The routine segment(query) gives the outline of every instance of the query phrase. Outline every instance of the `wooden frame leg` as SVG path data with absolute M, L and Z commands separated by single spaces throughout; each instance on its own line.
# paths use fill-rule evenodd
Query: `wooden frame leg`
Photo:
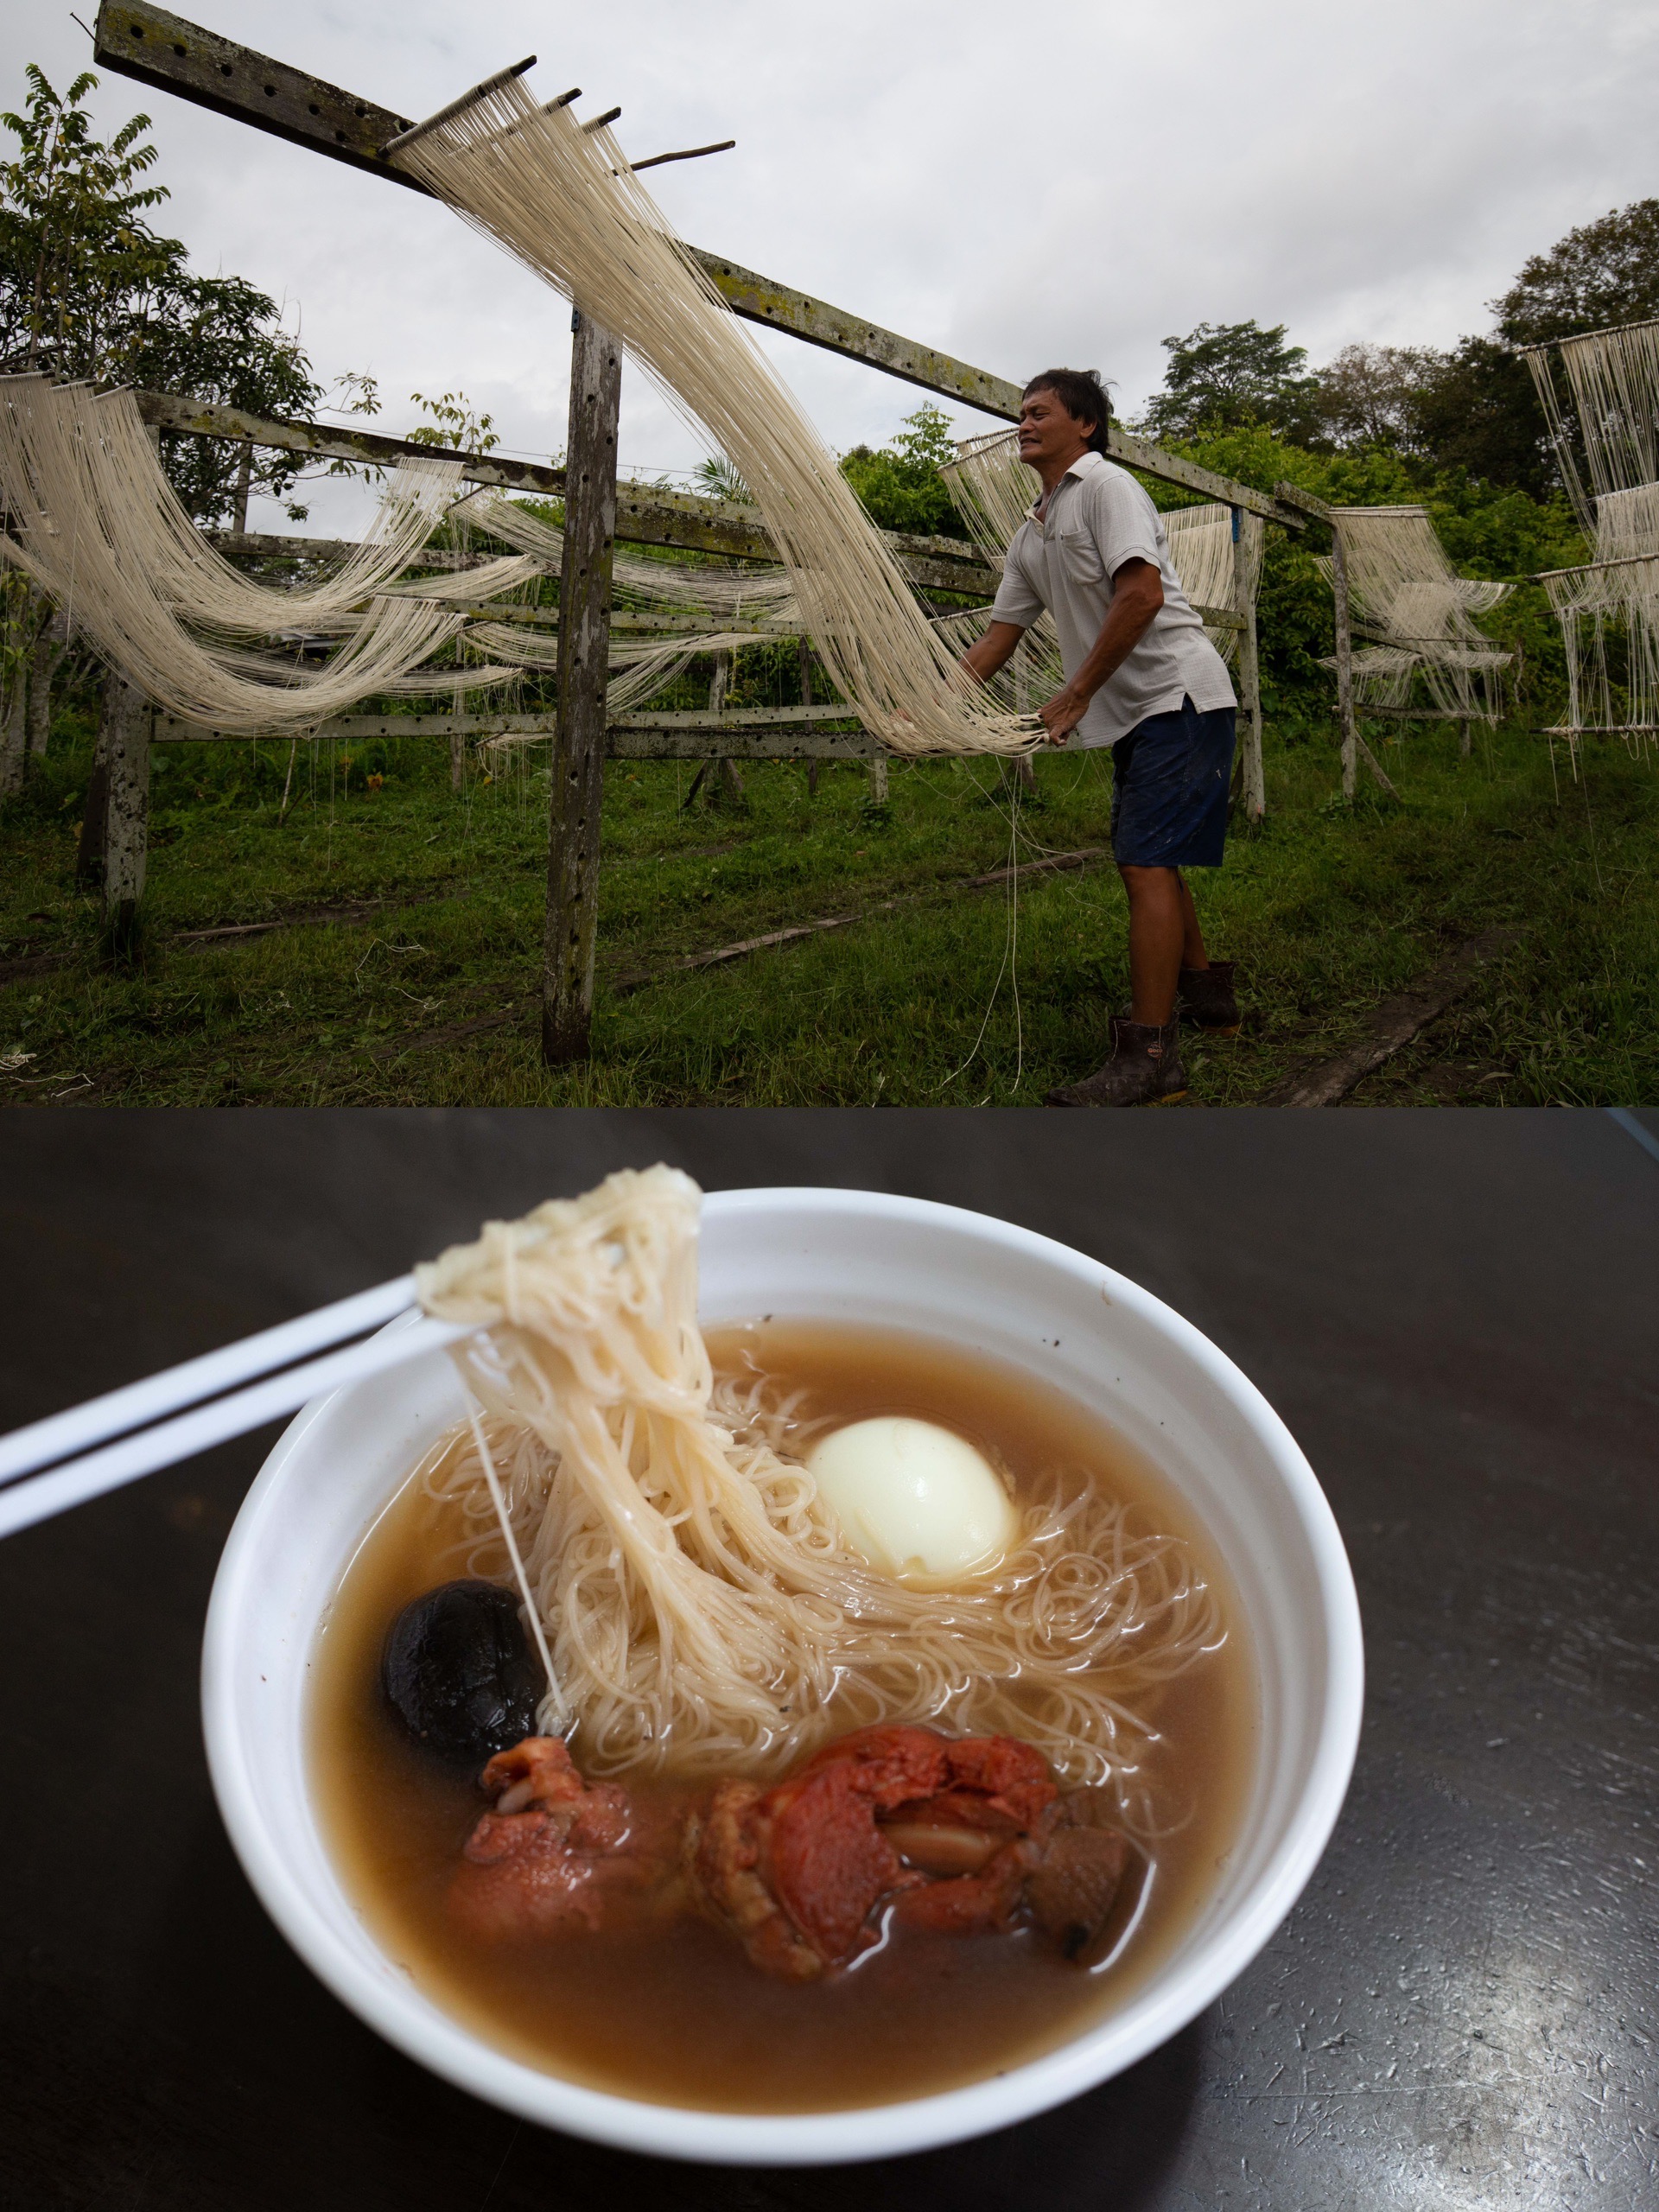
M 607 686 L 616 505 L 616 451 L 622 348 L 608 332 L 579 312 L 575 315 L 557 671 L 558 725 L 552 748 L 548 887 L 543 963 L 543 1057 L 550 1066 L 585 1058 L 589 1046 L 596 935 Z
M 146 878 L 151 710 L 143 693 L 112 673 L 106 687 L 106 712 L 109 721 L 104 821 L 104 895 L 107 925 L 118 947 L 132 940 Z
M 1351 802 L 1357 795 L 1359 747 L 1353 696 L 1351 615 L 1344 550 L 1339 527 L 1332 525 L 1332 582 L 1335 607 L 1335 653 L 1339 726 L 1341 737 L 1342 787 L 1344 798 Z M 1378 777 L 1387 786 L 1387 780 L 1377 769 Z

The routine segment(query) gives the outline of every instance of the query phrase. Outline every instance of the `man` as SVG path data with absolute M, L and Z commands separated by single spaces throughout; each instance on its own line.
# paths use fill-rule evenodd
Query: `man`
M 1066 684 L 1039 709 L 1050 743 L 1113 747 L 1112 850 L 1129 898 L 1130 1015 L 1114 1019 L 1112 1057 L 1090 1077 L 1048 1094 L 1051 1106 L 1098 1106 L 1160 1103 L 1183 1095 L 1177 999 L 1204 1029 L 1231 1035 L 1239 1024 L 1231 963 L 1210 963 L 1182 868 L 1222 864 L 1237 706 L 1228 673 L 1179 582 L 1158 511 L 1133 476 L 1104 459 L 1109 404 L 1096 372 L 1057 369 L 1042 372 L 1025 388 L 1018 434 L 1020 459 L 1040 477 L 1041 493 L 1014 540 L 986 633 L 964 657 L 963 668 L 982 683 L 1008 661 L 1027 627 L 1047 608 L 1058 635 Z

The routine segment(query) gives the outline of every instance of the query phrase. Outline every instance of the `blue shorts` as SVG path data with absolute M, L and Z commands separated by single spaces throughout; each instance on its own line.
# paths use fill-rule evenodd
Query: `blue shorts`
M 1114 858 L 1120 865 L 1144 867 L 1217 867 L 1223 862 L 1237 710 L 1231 706 L 1199 711 L 1186 696 L 1179 710 L 1150 716 L 1115 744 L 1111 831 Z

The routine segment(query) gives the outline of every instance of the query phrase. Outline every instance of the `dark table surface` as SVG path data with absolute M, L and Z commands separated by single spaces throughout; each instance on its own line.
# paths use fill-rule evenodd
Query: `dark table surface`
M 614 1166 L 670 1159 L 711 1186 L 801 1181 L 894 1189 L 996 1212 L 1087 1249 L 1167 1299 L 1236 1357 L 1287 1418 L 1326 1487 L 1352 1556 L 1367 1627 L 1370 1693 L 1357 1773 L 1334 1840 L 1305 1897 L 1260 1960 L 1201 2020 L 1129 2074 L 1066 2107 L 975 2144 L 855 2170 L 725 2171 L 641 2160 L 525 2126 L 424 2074 L 357 2023 L 291 1955 L 245 1886 L 212 1805 L 195 1708 L 200 1628 L 221 1541 L 269 1439 L 247 1439 L 0 1546 L 0 2200 L 9 2208 L 441 2208 L 488 2212 L 633 2202 L 746 2208 L 1236 2208 L 1243 2212 L 1658 2207 L 1659 1490 L 1654 1481 L 1656 1160 L 1606 1115 L 436 1114 L 9 1115 L 0 1124 L 0 1427 L 8 1427 L 395 1273 L 496 1214 L 584 1187 Z

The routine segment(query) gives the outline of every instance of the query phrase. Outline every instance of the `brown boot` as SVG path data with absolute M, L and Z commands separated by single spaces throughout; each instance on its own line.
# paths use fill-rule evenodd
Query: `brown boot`
M 1112 1018 L 1113 1055 L 1101 1069 L 1078 1083 L 1049 1091 L 1045 1103 L 1056 1107 L 1105 1107 L 1164 1103 L 1185 1095 L 1185 1081 L 1179 1052 L 1179 1020 L 1173 1018 L 1164 1027 L 1138 1024 L 1122 1017 Z
M 1205 1033 L 1217 1036 L 1236 1035 L 1241 1019 L 1234 988 L 1235 963 L 1231 961 L 1213 963 L 1205 969 L 1180 969 L 1178 988 L 1178 1010 L 1185 1013 Z

